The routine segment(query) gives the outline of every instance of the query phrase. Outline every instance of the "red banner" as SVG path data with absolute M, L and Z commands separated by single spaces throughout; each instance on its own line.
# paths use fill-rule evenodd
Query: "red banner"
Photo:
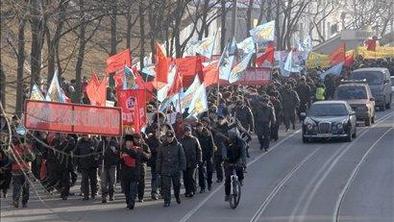
M 145 101 L 145 95 L 143 89 L 132 90 L 131 88 L 127 90 L 120 90 L 117 92 L 118 102 L 118 106 L 121 107 L 122 112 L 122 116 L 123 126 L 126 133 L 140 132 L 142 127 L 146 124 Z
M 59 103 L 51 102 L 27 100 L 25 106 L 25 121 L 24 123 L 26 128 L 31 130 L 56 132 L 72 134 L 89 134 L 113 136 L 122 136 L 121 110 L 118 108 L 102 107 L 74 104 Z

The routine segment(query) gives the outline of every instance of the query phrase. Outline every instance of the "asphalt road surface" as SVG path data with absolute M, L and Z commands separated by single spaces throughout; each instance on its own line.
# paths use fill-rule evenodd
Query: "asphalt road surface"
M 359 126 L 357 138 L 350 143 L 338 141 L 326 141 L 307 144 L 302 143 L 300 130 L 282 131 L 280 140 L 272 145 L 268 153 L 264 153 L 257 149 L 257 139 L 253 139 L 246 177 L 244 183 L 240 205 L 234 211 L 224 200 L 224 191 L 223 184 L 214 184 L 212 191 L 197 195 L 192 199 L 182 198 L 182 204 L 178 205 L 174 200 L 169 208 L 162 208 L 163 201 L 150 201 L 148 190 L 145 203 L 138 203 L 134 212 L 126 209 L 123 195 L 118 193 L 114 202 L 102 204 L 100 200 L 81 201 L 79 196 L 74 196 L 66 201 L 60 200 L 57 194 L 49 196 L 36 187 L 39 197 L 32 191 L 31 200 L 27 209 L 15 209 L 9 206 L 10 198 L 1 200 L 1 222 L 20 221 L 37 221 L 41 222 L 54 221 L 108 222 L 137 221 L 162 222 L 188 221 L 192 222 L 203 221 L 209 222 L 232 221 L 253 222 L 257 221 L 288 222 L 299 222 L 303 221 L 318 222 L 322 221 L 333 222 L 339 221 L 364 222 L 394 222 L 394 114 L 392 110 L 377 113 L 377 122 L 371 127 Z M 77 192 L 79 188 L 74 186 L 73 190 Z

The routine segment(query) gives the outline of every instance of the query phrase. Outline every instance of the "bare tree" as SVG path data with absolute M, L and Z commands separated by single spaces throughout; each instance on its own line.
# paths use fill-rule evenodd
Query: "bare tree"
M 31 55 L 30 53 L 31 60 L 30 65 L 31 63 L 31 77 L 30 86 L 33 86 L 34 83 L 39 83 L 40 81 L 41 61 L 43 41 L 45 21 L 44 10 L 44 4 L 43 0 L 30 0 L 30 10 L 31 16 L 30 20 L 32 41 L 31 42 Z

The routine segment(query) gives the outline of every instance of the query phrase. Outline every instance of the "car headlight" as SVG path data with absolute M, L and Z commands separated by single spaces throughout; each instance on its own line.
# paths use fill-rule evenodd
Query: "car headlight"
M 342 129 L 343 127 L 343 123 L 337 123 L 336 126 L 338 129 Z
M 306 126 L 308 130 L 312 130 L 314 126 L 313 124 L 309 123 L 307 123 Z

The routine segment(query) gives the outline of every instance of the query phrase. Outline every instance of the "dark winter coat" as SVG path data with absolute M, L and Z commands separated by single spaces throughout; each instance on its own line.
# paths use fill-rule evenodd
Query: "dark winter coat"
M 197 138 L 193 136 L 189 136 L 185 135 L 180 141 L 184 150 L 185 155 L 186 159 L 186 167 L 189 168 L 194 168 L 196 167 L 198 163 L 202 162 L 202 152 L 200 144 Z
M 119 154 L 120 149 L 119 144 L 115 139 L 111 139 L 110 141 L 104 140 L 106 141 L 101 141 L 98 146 L 98 151 L 100 154 L 100 163 L 99 163 L 101 166 L 103 159 L 104 161 L 104 168 L 106 168 L 107 169 L 113 167 L 111 166 L 116 166 L 119 164 L 120 158 L 120 152 Z M 103 154 L 103 147 L 104 149 L 104 157 Z
M 256 107 L 257 108 L 255 111 L 255 131 L 257 135 L 262 135 L 264 131 L 264 127 L 270 126 L 270 124 L 274 124 L 276 122 L 276 118 L 275 114 L 274 109 L 273 107 L 263 103 L 259 103 Z
M 164 142 L 160 148 L 158 155 L 157 162 L 156 164 L 157 170 L 160 174 L 165 176 L 169 176 L 177 174 L 186 169 L 186 159 L 185 155 L 184 150 L 181 144 L 174 139 L 175 140 L 171 143 Z
M 202 151 L 202 160 L 205 161 L 211 160 L 214 154 L 215 150 L 215 145 L 213 136 L 209 129 L 203 128 L 202 132 L 201 133 L 197 131 L 196 132 L 195 134 L 199 141 Z
M 77 157 L 77 166 L 81 169 L 87 169 L 91 168 L 98 167 L 98 154 L 96 145 L 96 141 L 92 139 L 88 139 L 86 140 L 82 137 L 77 143 L 75 151 L 75 155 L 77 156 L 81 156 L 82 157 Z

